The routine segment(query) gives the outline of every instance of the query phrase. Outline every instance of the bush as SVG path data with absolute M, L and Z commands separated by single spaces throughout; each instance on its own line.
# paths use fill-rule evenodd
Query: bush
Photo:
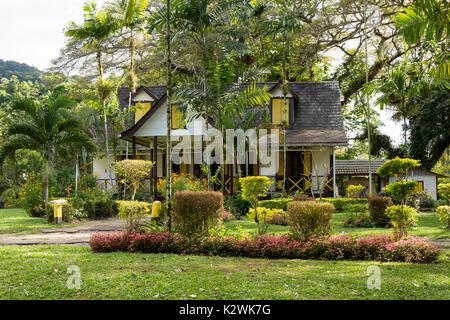
M 275 212 L 276 213 L 282 213 L 283 211 L 279 209 L 271 209 L 263 207 L 257 207 L 256 210 L 252 208 L 250 209 L 248 214 L 246 215 L 248 216 L 250 220 L 254 220 L 258 225 L 258 234 L 262 234 L 266 233 L 267 229 L 267 221 L 271 220 Z
M 173 221 L 175 229 L 183 235 L 189 237 L 202 237 L 210 235 L 211 231 L 220 224 L 220 215 L 223 210 L 223 196 L 220 192 L 202 191 L 179 191 L 174 194 L 173 213 Z
M 324 202 L 298 201 L 293 201 L 288 204 L 287 215 L 288 213 L 288 221 L 290 228 L 290 232 L 293 238 L 301 240 L 307 240 L 313 236 L 319 236 L 328 235 L 333 231 L 330 224 L 334 211 L 334 207 L 330 203 Z
M 123 251 L 125 252 L 130 251 L 130 247 L 132 239 L 134 238 L 134 234 L 129 234 L 122 232 L 114 232 L 109 233 L 95 233 L 91 235 L 90 244 L 91 250 L 95 252 L 112 252 Z
M 295 195 L 293 199 L 295 201 L 316 201 L 316 199 L 312 197 L 307 196 L 303 194 L 298 194 L 300 195 Z
M 353 204 L 349 205 L 346 205 L 345 207 L 345 211 L 347 211 L 351 213 L 364 213 L 366 210 L 366 205 L 364 204 Z
M 62 206 L 62 221 L 65 222 L 70 222 L 75 218 L 75 214 L 76 210 L 73 207 L 70 203 L 70 202 Z M 47 220 L 50 224 L 54 222 L 54 208 L 53 204 L 49 203 L 45 203 L 45 209 L 44 209 L 47 216 Z
M 438 184 L 438 193 L 441 198 L 441 199 L 446 201 L 446 204 L 449 204 L 450 194 L 450 183 L 442 183 Z
M 349 185 L 347 188 L 347 193 L 348 197 L 349 197 L 356 200 L 357 199 L 364 195 L 364 192 L 366 188 L 364 185 Z
M 374 226 L 375 225 L 371 218 L 370 219 L 370 215 L 364 212 L 351 212 L 347 217 L 343 219 L 343 223 L 344 227 L 354 227 L 369 228 Z
M 421 208 L 425 208 L 429 209 L 434 207 L 434 202 L 435 202 L 432 197 L 431 194 L 425 191 L 417 191 L 419 192 L 414 192 L 406 198 L 406 205 L 414 207 L 419 210 Z
M 386 208 L 393 205 L 392 199 L 389 197 L 374 197 L 370 199 L 369 200 L 369 205 L 370 215 L 371 219 L 377 227 L 388 227 L 390 224 L 390 219 L 385 213 Z
M 180 174 L 172 173 L 172 195 L 179 191 L 203 191 L 207 189 L 206 181 L 197 178 L 191 175 L 187 174 Z M 157 184 L 157 189 L 164 197 L 166 196 L 167 182 L 166 178 L 159 178 Z
M 268 220 L 266 220 L 266 223 L 271 224 L 284 226 L 288 226 L 287 216 L 285 212 L 274 212 L 272 217 Z
M 124 160 L 116 163 L 115 170 L 118 176 L 123 179 L 119 181 L 122 183 L 131 185 L 132 189 L 132 194 L 131 199 L 134 200 L 137 191 L 140 183 L 144 179 L 150 174 L 155 162 L 148 161 L 142 160 Z
M 436 210 L 437 216 L 438 214 L 439 219 L 444 226 L 445 227 L 448 229 L 450 229 L 450 206 L 439 206 Z
M 148 216 L 150 212 L 150 208 L 149 208 L 151 204 L 146 202 L 132 201 L 117 201 L 118 207 L 118 215 L 125 223 L 125 231 L 128 233 L 132 233 L 139 232 L 142 224 L 143 219 Z
M 285 199 L 266 200 L 263 200 L 258 202 L 258 206 L 270 209 L 279 209 L 285 211 L 287 210 L 287 207 L 288 203 L 292 201 L 292 199 L 288 199 L 284 198 Z
M 191 239 L 178 234 L 174 234 L 167 232 L 157 232 L 148 234 L 104 233 L 92 234 L 90 244 L 92 251 L 97 252 L 128 251 L 132 252 L 184 254 L 231 257 L 242 257 L 272 259 L 309 259 L 332 260 L 367 260 L 424 263 L 435 263 L 441 251 L 431 243 L 423 238 L 409 237 L 396 242 L 388 235 L 378 235 L 357 239 L 347 234 L 328 237 L 315 237 L 305 242 L 297 241 L 285 235 L 276 236 L 272 235 L 259 236 L 253 239 L 219 238 Z
M 364 198 L 359 199 L 343 198 L 323 198 L 322 201 L 328 202 L 332 204 L 335 208 L 336 212 L 344 212 L 348 206 L 348 205 L 355 204 L 362 204 L 367 205 L 367 199 L 362 199 Z
M 228 197 L 226 201 L 225 202 L 224 207 L 230 211 L 238 220 L 242 214 L 243 215 L 247 214 L 249 209 L 251 206 L 250 202 L 246 200 L 242 199 L 242 197 L 241 193 L 238 193 L 238 194 L 232 197 Z
M 19 194 L 19 203 L 20 207 L 26 210 L 27 214 L 32 217 L 43 217 L 45 214 L 45 206 L 42 199 L 43 195 L 43 191 L 42 184 L 40 180 L 37 176 L 31 175 L 28 179 L 26 183 L 21 187 Z
M 406 206 L 397 205 L 393 205 L 386 208 L 386 214 L 391 220 L 392 224 L 394 228 L 394 232 L 397 238 L 401 238 L 407 235 L 407 230 L 413 226 L 415 226 L 416 219 L 415 216 L 417 212 L 414 208 Z
M 220 216 L 220 217 L 222 221 L 223 222 L 227 222 L 233 220 L 233 216 L 229 211 L 223 210 Z
M 81 211 L 86 214 L 88 218 L 93 219 L 107 218 L 118 215 L 118 211 L 116 202 L 112 199 L 112 195 L 110 192 L 101 190 L 89 190 L 85 192 L 81 191 L 74 194 L 74 197 L 70 201 L 71 205 L 76 209 Z
M 256 209 L 258 202 L 259 198 L 266 196 L 269 189 L 272 184 L 272 182 L 268 177 L 264 176 L 251 176 L 247 177 L 238 179 L 241 185 L 242 191 L 242 198 L 250 202 L 253 208 Z

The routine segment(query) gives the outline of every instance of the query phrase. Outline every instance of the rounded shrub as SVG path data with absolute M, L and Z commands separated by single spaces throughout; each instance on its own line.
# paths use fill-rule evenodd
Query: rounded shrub
M 330 223 L 335 209 L 333 205 L 327 202 L 299 201 L 293 201 L 288 204 L 287 213 L 291 236 L 295 239 L 303 240 L 307 240 L 314 236 L 322 236 L 331 234 L 332 230 Z
M 221 192 L 205 191 L 179 191 L 174 194 L 173 205 L 173 224 L 177 232 L 187 237 L 202 237 L 210 235 L 212 230 L 220 224 L 220 216 L 223 211 L 223 196 Z

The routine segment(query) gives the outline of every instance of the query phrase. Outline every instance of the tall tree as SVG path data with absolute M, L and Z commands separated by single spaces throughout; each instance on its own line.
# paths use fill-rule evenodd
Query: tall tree
M 403 122 L 403 134 L 404 144 L 406 147 L 408 142 L 407 135 L 408 129 L 407 122 L 410 117 L 412 117 L 417 109 L 417 105 L 412 101 L 412 97 L 417 94 L 418 94 L 422 86 L 422 82 L 417 79 L 414 75 L 410 73 L 406 66 L 403 62 L 402 64 L 392 67 L 384 77 L 379 80 L 374 81 L 367 86 L 366 94 L 376 93 L 380 94 L 375 103 L 379 105 L 382 109 L 385 105 L 391 107 L 394 112 L 393 117 L 394 120 Z
M 95 52 L 97 60 L 98 72 L 100 81 L 103 77 L 104 70 L 103 68 L 102 55 L 104 48 L 104 41 L 112 32 L 118 28 L 117 21 L 109 14 L 104 10 L 98 10 L 97 6 L 95 2 L 89 2 L 84 5 L 84 21 L 81 25 L 74 22 L 70 22 L 67 27 L 65 32 L 66 36 L 84 41 L 83 50 L 91 49 Z
M 49 173 L 58 156 L 67 158 L 70 154 L 68 146 L 76 145 L 91 148 L 91 143 L 89 137 L 81 131 L 81 125 L 78 119 L 74 118 L 71 112 L 72 104 L 71 100 L 62 95 L 57 97 L 51 96 L 40 102 L 24 98 L 19 98 L 13 101 L 14 108 L 18 113 L 18 117 L 15 123 L 11 124 L 7 129 L 8 141 L 3 144 L 0 149 L 0 165 L 8 157 L 14 156 L 17 151 L 22 150 L 33 150 L 39 153 L 43 161 L 42 172 L 43 194 L 43 200 L 48 202 Z
M 432 94 L 424 96 L 420 95 L 415 97 L 419 106 L 417 111 L 410 121 L 411 133 L 410 151 L 412 157 L 421 161 L 422 166 L 426 169 L 431 170 L 438 161 L 450 144 L 450 91 L 444 88 L 433 90 Z
M 171 151 L 172 147 L 171 145 L 172 141 L 171 137 L 172 119 L 172 94 L 173 90 L 172 79 L 172 62 L 171 43 L 172 39 L 171 26 L 171 0 L 166 0 L 166 38 L 167 62 L 166 60 L 167 68 L 167 109 L 166 116 L 167 133 L 166 156 L 166 165 L 167 189 L 166 195 L 168 218 L 168 228 L 170 232 L 172 224 L 171 218 L 172 196 L 172 162 Z
M 283 95 L 283 121 L 282 125 L 283 133 L 283 138 L 284 168 L 283 175 L 282 192 L 285 192 L 287 173 L 287 157 L 286 134 L 286 129 L 289 125 L 286 120 L 286 106 L 288 105 L 286 97 L 289 91 L 288 85 L 289 79 L 289 70 L 287 66 L 289 62 L 290 52 L 292 43 L 297 34 L 301 29 L 300 21 L 294 15 L 291 7 L 292 3 L 289 1 L 284 0 L 280 2 L 280 9 L 278 13 L 275 17 L 270 17 L 270 20 L 264 21 L 263 24 L 267 34 L 273 35 L 274 41 L 280 41 L 281 45 L 281 74 L 282 80 L 281 87 Z

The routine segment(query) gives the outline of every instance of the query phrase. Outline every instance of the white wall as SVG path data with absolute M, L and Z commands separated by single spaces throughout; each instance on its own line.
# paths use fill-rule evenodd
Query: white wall
M 96 178 L 99 179 L 109 179 L 109 173 L 106 156 L 101 157 L 100 159 L 100 155 L 93 159 L 93 174 L 98 177 Z M 112 178 L 115 179 L 115 173 L 113 169 L 112 172 Z M 111 164 L 115 163 L 114 162 L 113 157 L 109 157 L 111 158 Z
M 142 126 L 134 135 L 138 137 L 157 136 L 167 136 L 167 116 L 166 112 L 167 108 L 167 104 L 166 103 L 160 107 Z M 202 133 L 205 129 L 205 123 L 204 119 L 200 117 L 186 125 L 186 129 L 180 129 L 172 130 L 172 136 L 179 136 L 192 135 Z
M 417 173 L 413 172 L 413 174 L 408 176 L 408 180 L 424 181 L 423 182 L 423 190 L 431 194 L 432 198 L 437 201 L 436 182 L 436 176 L 426 175 L 428 176 L 422 175 L 418 175 Z M 389 183 L 392 182 L 399 180 L 395 177 L 389 177 Z

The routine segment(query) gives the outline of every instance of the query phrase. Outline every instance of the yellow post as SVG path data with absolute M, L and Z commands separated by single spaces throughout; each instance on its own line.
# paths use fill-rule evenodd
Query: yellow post
M 162 203 L 159 201 L 154 201 L 152 205 L 152 211 L 151 220 L 155 220 L 159 219 L 161 210 L 162 208 Z
M 58 224 L 62 223 L 62 206 L 68 203 L 68 201 L 63 199 L 58 199 L 60 200 L 55 200 L 50 202 L 53 204 L 54 212 L 54 221 L 57 225 Z

